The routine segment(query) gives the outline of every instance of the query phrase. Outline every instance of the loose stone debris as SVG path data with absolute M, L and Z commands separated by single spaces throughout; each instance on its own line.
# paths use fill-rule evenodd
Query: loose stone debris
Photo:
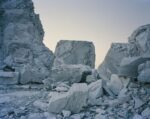
M 34 8 L 31 0 L 0 0 L 0 119 L 150 119 L 150 42 L 150 25 L 145 25 L 140 27 L 136 30 L 133 33 L 129 38 L 128 43 L 113 43 L 103 63 L 95 70 L 95 48 L 93 42 L 83 41 L 72 41 L 62 40 L 58 42 L 54 53 L 44 46 L 43 41 L 44 32 L 38 15 L 34 13 Z

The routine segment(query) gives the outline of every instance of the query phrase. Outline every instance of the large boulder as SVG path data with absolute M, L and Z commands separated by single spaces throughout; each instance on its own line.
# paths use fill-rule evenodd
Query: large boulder
M 110 79 L 111 74 L 118 74 L 118 70 L 119 68 L 119 73 L 123 74 L 123 76 L 126 72 L 126 76 L 137 77 L 138 64 L 142 63 L 148 59 L 145 59 L 146 56 L 146 58 L 150 57 L 150 24 L 148 24 L 140 27 L 132 33 L 129 39 L 128 43 L 121 43 L 123 44 L 118 43 L 112 44 L 112 45 L 107 54 L 104 61 L 103 62 L 99 67 L 98 69 L 100 77 L 104 79 Z M 140 57 L 140 58 L 136 60 L 135 57 Z M 124 62 L 128 62 L 128 64 L 125 64 L 124 66 Z M 132 75 L 131 72 L 132 71 L 135 70 L 133 73 Z M 120 69 L 120 65 L 121 63 L 121 67 Z M 134 60 L 135 58 L 135 62 Z
M 44 72 L 50 72 L 53 63 L 54 57 L 53 53 L 48 48 L 47 49 L 43 43 L 43 40 L 44 32 L 38 15 L 34 13 L 34 9 L 33 4 L 31 0 L 25 0 L 27 1 L 21 0 L 1 0 L 0 7 L 0 17 L 1 15 L 0 24 L 1 30 L 0 28 L 1 33 L 0 34 L 3 36 L 0 36 L 2 42 L 0 44 L 1 51 L 0 53 L 1 57 L 0 59 L 3 64 L 3 65 L 8 66 L 14 69 L 18 72 L 30 72 L 32 71 L 30 74 L 31 78 L 35 80 L 30 80 L 29 76 L 29 75 L 25 76 L 28 78 L 24 78 L 20 79 L 20 83 L 37 82 L 36 80 L 38 80 L 38 82 L 42 82 L 42 80 L 49 76 L 49 74 Z M 41 76 L 35 76 L 39 73 L 36 72 L 40 72 Z M 30 81 L 23 81 L 25 80 L 29 80 Z M 28 68 L 23 68 L 25 67 L 30 67 Z M 40 71 L 44 69 L 44 70 L 45 71 Z M 22 70 L 26 70 L 27 71 L 22 71 Z M 22 73 L 20 74 L 24 74 L 26 73 Z M 22 77 L 24 76 L 19 76 Z
M 68 82 L 70 84 L 82 82 L 85 82 L 86 80 L 86 76 L 91 74 L 92 72 L 91 68 L 89 66 L 81 65 L 59 65 L 61 66 L 54 67 L 52 68 L 50 77 L 51 78 L 45 79 L 49 81 L 49 84 L 57 84 L 63 82 Z
M 79 113 L 87 103 L 88 92 L 88 88 L 87 84 L 86 84 L 80 83 L 82 84 L 72 84 L 74 85 L 70 88 L 69 92 L 62 94 L 58 93 L 60 94 L 54 93 L 50 99 L 49 103 L 48 110 L 50 113 L 60 113 L 64 110 L 68 110 L 74 113 Z
M 118 73 L 118 69 L 119 65 L 121 62 L 123 58 L 128 56 L 128 52 L 129 46 L 128 44 L 120 43 L 113 43 L 106 56 L 103 63 L 98 67 L 98 71 L 101 78 L 107 80 L 109 80 L 112 74 L 116 74 Z
M 89 66 L 92 68 L 96 67 L 95 66 L 95 48 L 92 42 L 84 41 L 72 41 L 66 40 L 62 40 L 58 42 L 56 47 L 55 52 L 56 59 L 60 59 L 59 61 L 61 60 L 66 64 L 81 64 Z M 59 60 L 55 61 L 57 62 Z M 58 63 L 54 63 L 57 64 L 58 64 Z

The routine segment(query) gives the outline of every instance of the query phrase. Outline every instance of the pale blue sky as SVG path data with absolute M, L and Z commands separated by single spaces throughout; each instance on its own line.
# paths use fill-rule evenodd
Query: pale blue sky
M 36 13 L 40 14 L 40 16 L 45 32 L 44 42 L 50 49 L 54 51 L 57 42 L 62 39 L 71 40 L 84 40 L 93 41 L 96 47 L 96 56 L 97 54 L 96 63 L 97 66 L 102 62 L 112 42 L 127 42 L 128 37 L 138 26 L 143 25 L 150 23 L 150 0 L 34 0 Z

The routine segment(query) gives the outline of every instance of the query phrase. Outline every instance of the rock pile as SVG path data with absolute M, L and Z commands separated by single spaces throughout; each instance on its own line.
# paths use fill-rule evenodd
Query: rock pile
M 37 16 L 34 12 L 33 4 L 31 0 L 1 0 L 0 3 L 0 85 L 0 119 L 150 119 L 150 42 L 150 25 L 146 25 L 138 28 L 131 36 L 129 39 L 129 43 L 116 43 L 112 45 L 104 61 L 100 66 L 98 70 L 94 69 L 95 65 L 95 49 L 92 42 L 84 41 L 71 41 L 63 40 L 58 43 L 54 54 L 43 45 L 43 37 L 44 33 L 38 14 Z M 23 83 L 28 85 L 19 85 Z

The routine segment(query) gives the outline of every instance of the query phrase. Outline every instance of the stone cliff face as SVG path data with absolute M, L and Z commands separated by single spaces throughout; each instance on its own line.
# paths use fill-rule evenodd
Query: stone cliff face
M 8 70 L 18 72 L 20 72 L 20 76 L 19 83 L 23 83 L 21 84 L 32 82 L 41 83 L 43 79 L 47 78 L 49 76 L 54 57 L 53 53 L 43 44 L 43 40 L 44 32 L 38 15 L 34 13 L 34 9 L 33 4 L 31 0 L 1 0 L 0 3 L 0 54 L 1 70 Z

